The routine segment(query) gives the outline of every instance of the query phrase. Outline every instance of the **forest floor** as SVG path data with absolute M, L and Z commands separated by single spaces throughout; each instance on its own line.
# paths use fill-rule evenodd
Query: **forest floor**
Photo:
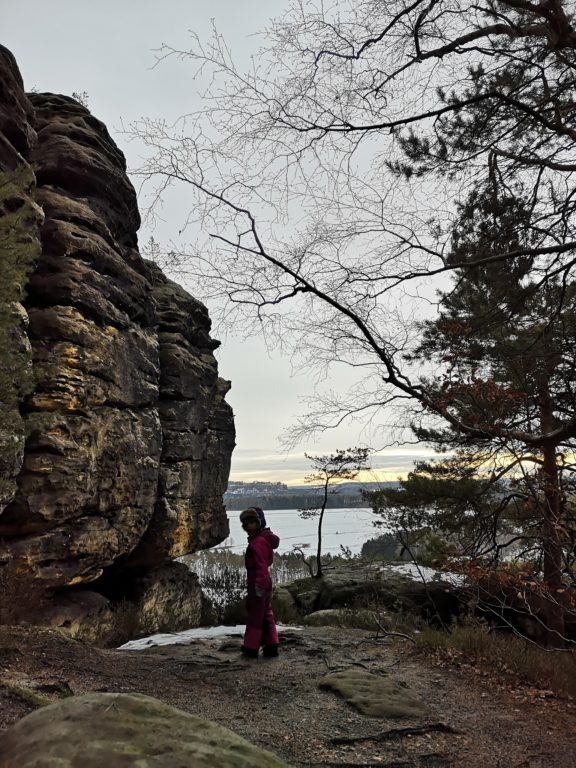
M 101 650 L 68 639 L 58 631 L 19 627 L 0 627 L 0 731 L 35 709 L 42 699 L 53 700 L 63 696 L 97 691 L 146 693 L 187 712 L 221 723 L 253 743 L 273 751 L 291 766 L 385 766 L 399 768 L 573 768 L 576 763 L 576 702 L 529 686 L 513 676 L 505 677 L 464 665 L 452 667 L 415 654 L 408 643 L 400 639 L 378 639 L 364 631 L 332 628 L 287 628 L 281 635 L 281 653 L 278 659 L 244 660 L 239 653 L 240 638 L 228 636 L 194 641 L 188 645 L 165 645 L 142 650 Z M 379 719 L 362 715 L 337 694 L 318 687 L 325 674 L 348 669 L 364 670 L 396 683 L 425 704 L 425 713 L 413 719 Z

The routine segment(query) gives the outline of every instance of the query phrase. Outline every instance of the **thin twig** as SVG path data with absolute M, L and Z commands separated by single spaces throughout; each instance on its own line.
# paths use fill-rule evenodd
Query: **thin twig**
M 386 630 L 379 620 L 376 614 L 371 614 L 375 622 L 378 627 L 379 632 L 381 632 L 387 637 L 399 637 L 410 641 L 416 644 L 416 640 L 411 636 L 403 633 L 390 631 Z

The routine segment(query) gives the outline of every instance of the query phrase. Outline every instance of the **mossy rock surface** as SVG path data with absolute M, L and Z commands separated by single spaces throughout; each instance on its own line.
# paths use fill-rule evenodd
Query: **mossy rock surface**
M 305 616 L 320 611 L 331 609 L 378 609 L 416 614 L 436 625 L 449 624 L 453 617 L 460 614 L 460 601 L 458 588 L 439 580 L 424 582 L 397 571 L 393 567 L 385 568 L 359 563 L 324 570 L 323 578 L 304 578 L 282 585 L 290 594 L 300 615 Z
M 49 705 L 50 701 L 44 697 L 29 689 L 11 684 L 0 679 L 0 693 L 17 698 L 35 709 L 41 707 Z
M 379 624 L 384 627 L 385 621 L 384 616 L 376 614 L 374 611 L 359 608 L 357 609 L 328 609 L 317 611 L 308 615 L 303 618 L 302 623 L 307 626 L 331 626 L 375 630 L 379 629 Z
M 169 706 L 153 698 L 138 694 L 90 694 L 63 700 L 30 714 L 0 736 L 0 751 L 2 768 L 128 768 L 183 768 L 187 766 L 203 768 L 286 768 L 286 764 L 269 752 L 258 748 L 222 726 L 193 716 Z
M 404 587 L 413 588 L 413 582 L 402 575 L 386 572 L 366 566 L 355 566 L 349 565 L 331 570 L 326 570 L 321 578 L 306 578 L 297 580 L 286 585 L 301 613 L 306 614 L 321 610 L 354 606 L 360 607 L 367 602 L 380 602 L 388 608 L 397 602 L 399 593 Z
M 280 585 L 274 587 L 272 597 L 272 607 L 277 621 L 283 623 L 289 623 L 298 622 L 300 617 L 294 600 L 289 590 Z
M 334 690 L 362 714 L 370 717 L 381 718 L 418 718 L 426 715 L 427 711 L 422 701 L 405 687 L 392 680 L 360 670 L 351 669 L 326 675 L 319 683 L 321 688 Z

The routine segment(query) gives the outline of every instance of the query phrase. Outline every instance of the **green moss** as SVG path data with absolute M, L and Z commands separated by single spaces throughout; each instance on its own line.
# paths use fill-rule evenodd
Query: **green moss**
M 99 765 L 162 766 L 173 768 L 184 766 L 234 768 L 287 768 L 286 764 L 270 752 L 258 748 L 224 727 L 181 711 L 142 694 L 114 694 L 93 693 L 62 700 L 32 713 L 12 726 L 8 740 L 0 734 L 0 751 L 6 765 L 16 766 L 47 765 L 77 766 L 87 764 L 94 765 L 95 755 Z M 59 738 L 53 738 L 56 729 Z
M 335 690 L 362 714 L 372 717 L 385 718 L 399 718 L 403 717 L 416 718 L 426 715 L 426 710 L 422 702 L 404 687 L 393 681 L 383 677 L 355 669 L 350 669 L 327 675 L 320 681 L 320 687 Z
M 35 179 L 32 169 L 25 162 L 14 171 L 0 173 L 0 275 L 0 347 L 2 359 L 0 370 L 0 464 L 7 461 L 7 471 L 1 473 L 10 478 L 12 458 L 21 453 L 27 429 L 17 406 L 33 388 L 34 380 L 30 346 L 26 343 L 24 320 L 18 305 L 23 301 L 29 277 L 35 266 L 41 249 L 39 235 L 42 213 L 31 197 Z M 3 480 L 3 486 L 11 482 Z M 0 485 L 0 499 L 3 490 Z
M 0 680 L 0 689 L 3 690 L 29 704 L 35 709 L 49 705 L 51 702 L 47 699 L 37 694 L 32 690 L 13 685 L 4 681 Z

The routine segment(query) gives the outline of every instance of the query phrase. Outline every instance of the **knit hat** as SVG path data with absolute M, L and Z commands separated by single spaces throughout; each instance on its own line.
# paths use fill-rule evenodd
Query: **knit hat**
M 243 523 L 250 519 L 256 520 L 260 526 L 261 522 L 257 509 L 252 507 L 247 509 L 243 510 L 240 515 L 240 522 Z
M 266 528 L 267 524 L 265 517 L 264 512 L 261 507 L 253 507 L 253 508 L 256 512 L 258 516 L 261 528 Z

